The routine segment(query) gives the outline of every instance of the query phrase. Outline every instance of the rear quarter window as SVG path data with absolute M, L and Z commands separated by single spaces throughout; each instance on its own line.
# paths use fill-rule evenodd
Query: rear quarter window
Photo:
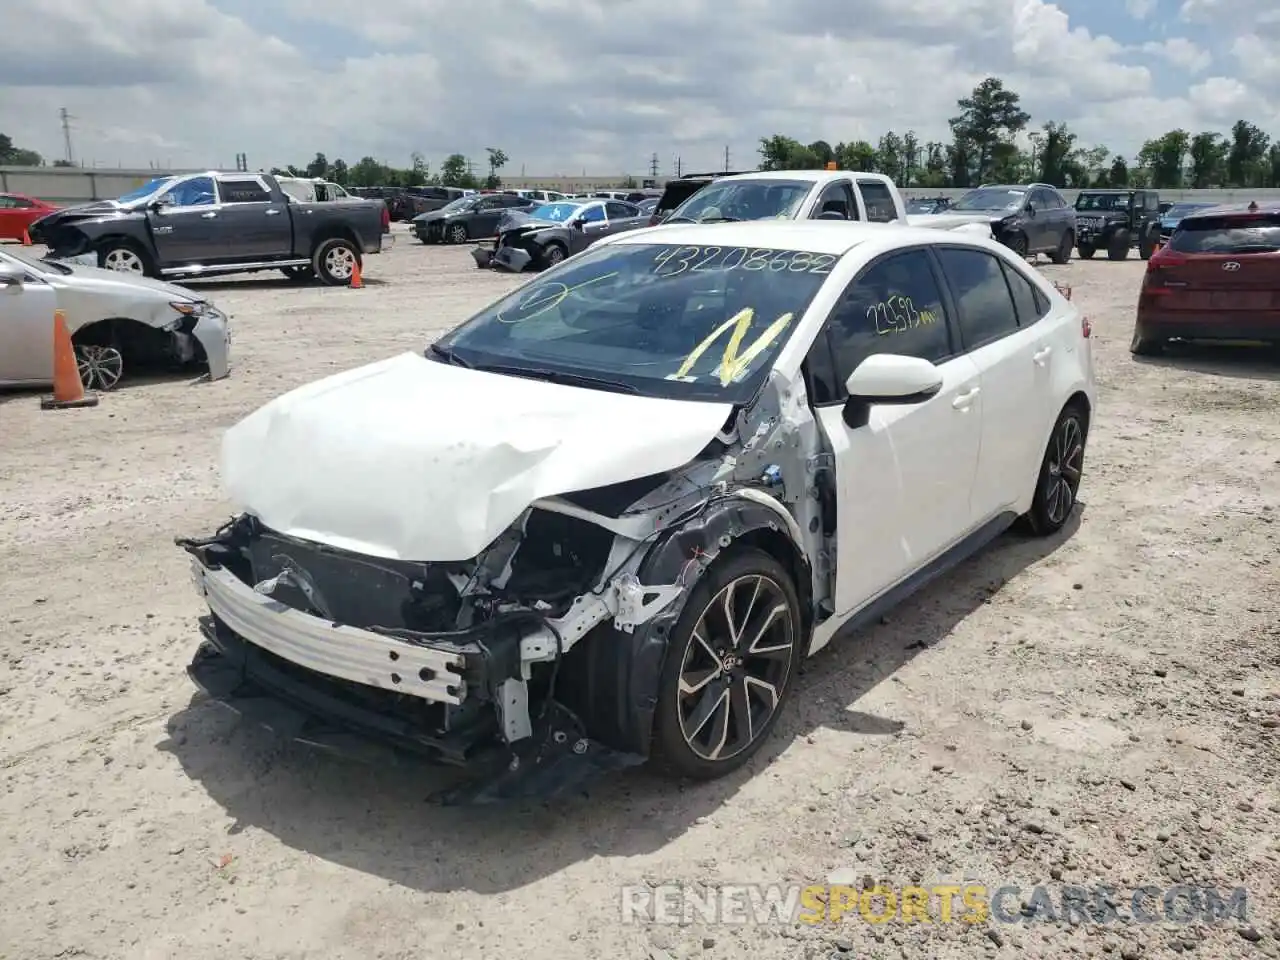
M 1261 253 L 1280 251 L 1280 214 L 1238 216 L 1194 217 L 1182 220 L 1170 240 L 1169 247 L 1176 252 L 1212 254 Z

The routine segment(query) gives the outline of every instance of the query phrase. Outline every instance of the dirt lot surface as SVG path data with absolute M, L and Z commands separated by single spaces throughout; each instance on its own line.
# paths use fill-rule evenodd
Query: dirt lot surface
M 1280 557 L 1280 365 L 1236 351 L 1199 351 L 1172 361 L 1136 363 L 1126 351 L 1142 264 L 1097 262 L 1042 268 L 1070 284 L 1093 320 L 1101 386 L 1077 524 L 1047 544 L 1006 537 L 875 626 L 811 660 L 772 742 L 749 768 L 717 785 L 680 789 L 642 770 L 601 783 L 583 800 L 511 810 L 440 808 L 426 801 L 440 781 L 433 771 L 368 769 L 285 745 L 201 702 L 185 676 L 201 609 L 173 535 L 207 533 L 229 514 L 215 474 L 219 433 L 260 404 L 297 384 L 422 345 L 516 281 L 476 271 L 464 249 L 425 249 L 402 234 L 394 251 L 369 261 L 365 290 L 299 288 L 271 275 L 199 285 L 234 315 L 234 375 L 223 382 L 151 381 L 120 389 L 94 409 L 42 414 L 35 394 L 0 396 L 0 850 L 0 956 L 8 958 L 626 958 L 1167 957 L 1280 957 Z M 1063 884 L 1115 886 L 1122 912 L 1134 887 L 1248 887 L 1250 919 L 1213 924 L 867 924 L 855 916 L 836 926 L 620 923 L 619 888 L 627 884 L 863 881 L 864 876 L 900 885 L 970 878 L 994 888 L 1042 884 L 1057 904 Z

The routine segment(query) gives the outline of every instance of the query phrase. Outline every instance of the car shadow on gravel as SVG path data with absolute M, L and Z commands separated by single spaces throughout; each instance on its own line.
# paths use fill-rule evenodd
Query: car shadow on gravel
M 860 742 L 896 735 L 907 727 L 901 719 L 858 711 L 858 701 L 922 652 L 942 646 L 953 628 L 994 596 L 1013 577 L 1054 551 L 1078 529 L 1083 503 L 1061 533 L 1041 540 L 1008 533 L 904 603 L 878 624 L 838 639 L 802 667 L 788 706 L 771 738 L 745 768 L 717 782 L 689 785 L 669 781 L 643 767 L 599 780 L 582 796 L 554 802 L 482 807 L 441 807 L 429 798 L 458 779 L 434 767 L 411 765 L 368 767 L 281 741 L 264 729 L 244 723 L 198 694 L 168 721 L 168 738 L 156 748 L 174 755 L 185 771 L 234 821 L 230 834 L 253 828 L 269 833 L 290 848 L 421 891 L 440 892 L 467 890 L 488 894 L 511 891 L 595 856 L 620 857 L 653 854 L 717 812 L 789 749 L 805 749 L 804 739 L 818 727 L 844 735 L 851 761 Z M 794 797 L 804 800 L 804 784 L 794 784 Z
M 181 285 L 193 291 L 244 291 L 298 289 L 342 289 L 341 285 L 330 286 L 317 280 L 300 281 L 284 276 L 258 277 L 249 276 L 240 278 L 199 280 L 191 279 L 180 281 Z M 362 286 L 381 286 L 390 284 L 387 279 L 374 277 L 362 277 Z
M 1152 357 L 1133 357 L 1134 362 L 1152 366 L 1170 367 L 1189 372 L 1205 373 L 1229 378 L 1265 381 L 1280 381 L 1280 349 L 1257 346 L 1198 343 L 1184 344 L 1174 343 L 1167 346 L 1163 355 Z

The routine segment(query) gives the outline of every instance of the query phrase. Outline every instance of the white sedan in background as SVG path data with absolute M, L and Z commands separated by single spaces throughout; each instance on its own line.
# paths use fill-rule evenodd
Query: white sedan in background
M 204 365 L 213 380 L 230 374 L 230 338 L 228 317 L 191 290 L 145 277 L 69 262 L 39 259 L 8 249 L 0 251 L 0 387 L 46 386 L 53 381 L 53 323 L 55 309 L 64 311 L 86 389 L 108 390 L 136 369 Z
M 543 789 L 562 789 L 584 771 L 657 755 L 667 770 L 697 778 L 719 777 L 746 762 L 768 734 L 789 697 L 801 659 L 884 611 L 1019 521 L 1036 536 L 1060 531 L 1075 507 L 1095 394 L 1089 325 L 1077 308 L 1022 259 L 988 239 L 910 226 L 818 221 L 757 221 L 647 228 L 606 238 L 487 307 L 429 347 L 312 383 L 274 400 L 228 431 L 223 444 L 223 483 L 242 513 L 212 536 L 185 541 L 198 589 L 213 614 L 190 674 L 218 702 L 262 716 L 264 698 L 303 716 L 274 726 L 335 750 L 369 737 L 461 764 L 493 760 L 498 771 L 540 770 Z M 560 744 L 566 768 L 545 770 Z

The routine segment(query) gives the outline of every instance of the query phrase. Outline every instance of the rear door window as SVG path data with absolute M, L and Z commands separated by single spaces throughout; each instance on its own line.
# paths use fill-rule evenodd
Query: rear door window
M 224 203 L 263 203 L 270 202 L 271 198 L 270 194 L 263 183 L 256 179 L 226 179 L 221 182 L 221 191 Z
M 625 219 L 637 216 L 638 212 L 634 206 L 620 201 L 608 201 L 606 205 L 608 217 L 611 219 Z
M 1185 219 L 1180 223 L 1170 240 L 1169 249 L 1182 253 L 1225 254 L 1266 253 L 1280 251 L 1280 214 L 1205 217 Z
M 857 184 L 867 210 L 867 219 L 871 222 L 893 222 L 897 217 L 897 212 L 893 194 L 886 184 L 878 180 L 860 179 Z
M 1019 327 L 1019 317 L 1000 263 L 995 256 L 980 250 L 941 247 L 936 252 L 953 291 L 959 315 L 958 322 L 965 350 L 973 350 L 1017 331 Z

